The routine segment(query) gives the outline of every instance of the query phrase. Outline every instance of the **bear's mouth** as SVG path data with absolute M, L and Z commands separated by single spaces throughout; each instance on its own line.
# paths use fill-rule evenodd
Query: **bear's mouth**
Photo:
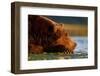
M 66 48 L 62 45 L 56 45 L 54 46 L 50 46 L 46 48 L 44 48 L 44 52 L 51 53 L 56 53 L 60 52 L 66 54 L 72 54 L 73 52 L 68 48 Z

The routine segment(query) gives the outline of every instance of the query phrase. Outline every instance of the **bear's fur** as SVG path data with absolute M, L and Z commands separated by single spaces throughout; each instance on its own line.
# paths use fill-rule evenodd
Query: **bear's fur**
M 29 53 L 34 53 L 36 54 L 46 52 L 64 52 L 68 51 L 72 53 L 73 53 L 73 51 L 76 45 L 76 43 L 72 40 L 71 39 L 68 35 L 69 34 L 64 31 L 64 27 L 63 24 L 58 23 L 46 17 L 42 16 L 33 15 L 29 15 L 28 18 L 28 47 Z M 56 49 L 61 49 L 57 51 Z M 53 50 L 50 50 L 51 49 Z

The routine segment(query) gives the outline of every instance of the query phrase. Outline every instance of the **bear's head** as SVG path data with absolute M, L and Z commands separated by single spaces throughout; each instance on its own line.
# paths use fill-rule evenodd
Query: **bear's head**
M 30 31 L 28 31 L 29 33 L 28 37 L 29 43 L 29 50 L 34 53 L 38 53 L 49 52 L 56 52 L 54 51 L 59 52 L 66 52 L 73 53 L 74 47 L 75 49 L 76 43 L 69 37 L 68 33 L 66 33 L 64 29 L 64 25 L 60 23 L 55 22 L 55 21 L 43 16 L 31 15 L 29 15 L 28 19 L 29 23 L 28 26 L 29 24 L 29 28 L 28 30 Z M 59 49 L 61 50 L 58 50 Z

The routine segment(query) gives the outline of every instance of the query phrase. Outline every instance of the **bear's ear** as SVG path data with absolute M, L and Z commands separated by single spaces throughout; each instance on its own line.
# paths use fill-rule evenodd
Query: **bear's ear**
M 60 23 L 62 29 L 63 27 L 64 29 L 64 24 L 62 23 Z

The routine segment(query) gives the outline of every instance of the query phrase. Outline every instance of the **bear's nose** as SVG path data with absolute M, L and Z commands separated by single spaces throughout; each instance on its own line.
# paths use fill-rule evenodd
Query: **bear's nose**
M 73 48 L 74 50 L 77 45 L 76 43 L 75 43 L 74 43 Z
M 76 45 L 78 44 L 74 43 L 74 47 L 76 47 Z

